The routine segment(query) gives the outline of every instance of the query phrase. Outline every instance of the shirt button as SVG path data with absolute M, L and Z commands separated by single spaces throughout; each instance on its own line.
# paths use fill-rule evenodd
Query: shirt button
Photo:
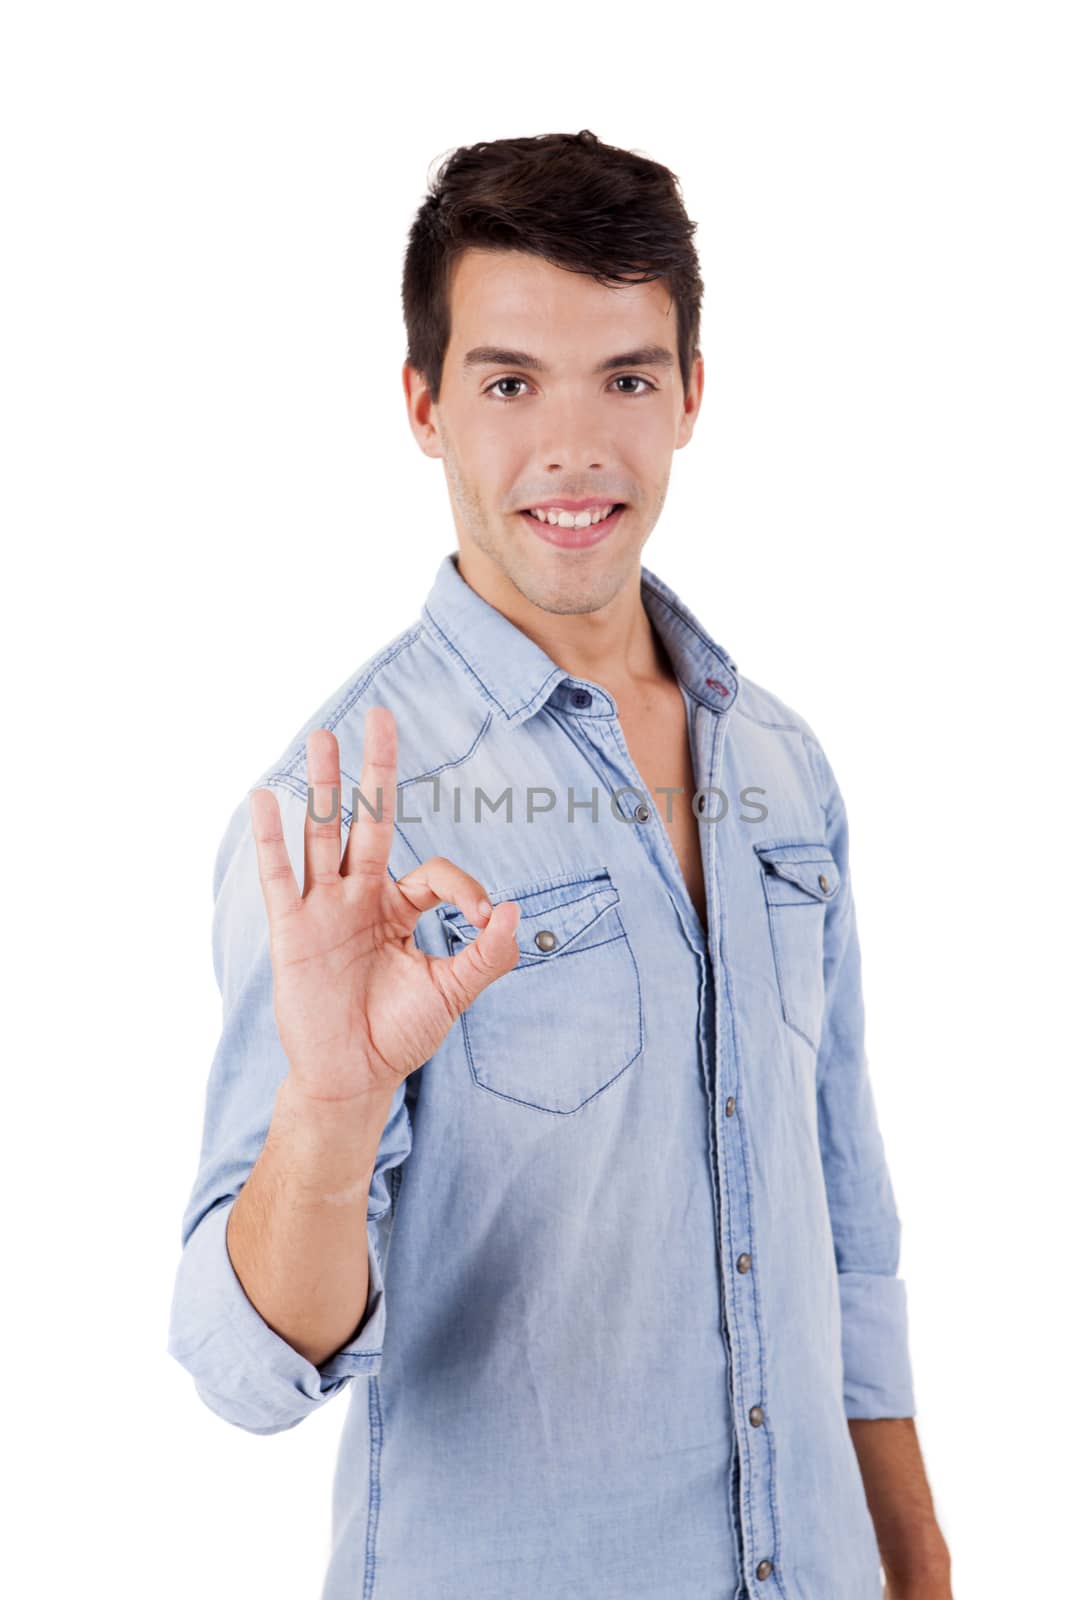
M 578 689 L 573 692 L 571 698 L 572 704 L 579 707 L 587 707 L 591 702 L 592 697 L 589 692 L 583 689 Z
M 635 816 L 638 821 L 643 822 L 649 820 L 651 813 L 649 806 L 643 802 L 635 809 Z
M 755 1405 L 750 1409 L 749 1416 L 750 1421 L 753 1426 L 757 1426 L 761 1425 L 764 1419 L 764 1414 L 760 1405 Z
M 706 796 L 702 793 L 701 793 L 698 800 L 698 811 L 702 813 L 704 812 L 706 804 Z
M 748 1253 L 742 1253 L 737 1259 L 736 1265 L 739 1272 L 746 1273 L 750 1270 L 751 1258 Z
M 825 874 L 820 874 L 818 877 L 818 883 L 821 890 L 825 893 L 829 887 L 829 881 Z
M 765 1558 L 756 1566 L 756 1575 L 758 1579 L 762 1580 L 768 1577 L 774 1569 L 772 1561 Z
M 540 950 L 545 951 L 551 950 L 556 946 L 557 942 L 556 936 L 551 931 L 547 930 L 540 930 L 535 936 L 534 942 Z
M 731 1117 L 734 1113 L 736 1101 L 732 1095 L 727 1098 L 725 1107 L 726 1115 Z

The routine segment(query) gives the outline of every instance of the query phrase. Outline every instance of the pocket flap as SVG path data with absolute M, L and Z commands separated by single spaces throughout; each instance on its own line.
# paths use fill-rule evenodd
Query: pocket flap
M 840 875 L 830 848 L 823 843 L 767 844 L 753 845 L 766 870 L 818 901 L 830 901 L 837 893 L 840 886 Z
M 516 931 L 516 941 L 522 961 L 543 961 L 551 959 L 569 946 L 619 902 L 620 896 L 606 869 L 591 873 L 550 880 L 525 888 L 507 887 L 486 892 L 494 905 L 507 900 L 516 901 L 522 914 Z M 435 908 L 443 922 L 466 941 L 473 941 L 481 930 L 470 923 L 456 905 L 448 903 Z M 539 933 L 542 937 L 541 945 L 535 942 Z M 543 937 L 551 933 L 554 943 Z

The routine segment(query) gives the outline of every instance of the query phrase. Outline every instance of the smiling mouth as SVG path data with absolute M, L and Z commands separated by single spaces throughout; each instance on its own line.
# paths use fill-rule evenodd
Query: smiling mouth
M 559 550 L 575 552 L 588 550 L 606 541 L 618 526 L 627 508 L 626 503 L 616 503 L 594 523 L 589 512 L 576 513 L 550 511 L 541 516 L 529 509 L 517 513 L 527 521 L 533 534 L 538 540 Z
M 598 526 L 607 521 L 625 508 L 625 502 L 614 503 L 602 513 L 601 508 L 595 508 L 595 516 L 588 511 L 575 513 L 565 510 L 550 509 L 546 510 L 527 508 L 521 514 L 534 521 L 544 525 L 558 526 L 565 529 L 581 529 Z

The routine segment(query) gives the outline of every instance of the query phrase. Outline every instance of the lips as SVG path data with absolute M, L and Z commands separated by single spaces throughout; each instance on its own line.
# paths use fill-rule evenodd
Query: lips
M 625 504 L 619 503 L 607 518 L 582 528 L 566 527 L 543 522 L 531 511 L 527 510 L 519 513 L 539 538 L 557 548 L 568 549 L 585 549 L 597 544 L 615 530 L 626 510 Z

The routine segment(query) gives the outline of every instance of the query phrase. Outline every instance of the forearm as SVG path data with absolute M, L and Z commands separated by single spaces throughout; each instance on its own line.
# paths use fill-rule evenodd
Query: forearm
M 272 1120 L 262 1151 L 231 1209 L 226 1239 L 230 1260 L 247 1296 L 267 1324 L 306 1359 L 318 1366 L 356 1335 L 364 1319 L 368 1298 L 367 1207 L 377 1152 L 390 1111 L 391 1097 L 376 1096 L 342 1105 L 306 1101 L 287 1077 L 277 1091 Z
M 886 1576 L 899 1589 L 927 1582 L 931 1596 L 949 1596 L 950 1557 L 947 1545 L 939 1528 L 921 1454 L 914 1418 L 849 1419 L 849 1426 Z

